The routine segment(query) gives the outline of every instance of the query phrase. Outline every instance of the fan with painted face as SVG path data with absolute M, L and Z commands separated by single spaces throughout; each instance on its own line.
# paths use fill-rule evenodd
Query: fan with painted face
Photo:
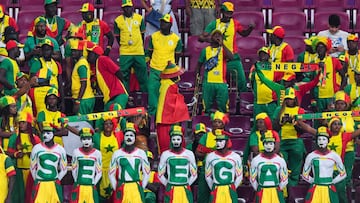
M 124 142 L 126 146 L 131 146 L 135 144 L 136 138 L 136 131 L 134 123 L 130 123 L 129 121 L 126 125 L 126 129 L 124 131 Z

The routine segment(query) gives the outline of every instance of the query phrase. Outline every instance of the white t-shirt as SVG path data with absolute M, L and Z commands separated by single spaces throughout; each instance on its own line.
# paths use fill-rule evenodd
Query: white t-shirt
M 318 36 L 323 36 L 327 37 L 331 40 L 332 44 L 332 47 L 337 48 L 335 47 L 343 46 L 345 50 L 348 50 L 347 43 L 347 38 L 349 34 L 349 33 L 342 30 L 337 30 L 339 31 L 334 34 L 332 34 L 328 31 L 330 30 L 323 30 L 318 33 Z M 335 52 L 331 54 L 329 54 L 333 57 L 337 57 L 342 53 L 340 52 Z

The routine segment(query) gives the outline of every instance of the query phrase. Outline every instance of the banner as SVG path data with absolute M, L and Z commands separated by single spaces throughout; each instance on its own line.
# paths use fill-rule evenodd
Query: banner
M 295 118 L 297 120 L 301 119 L 304 120 L 321 119 L 330 119 L 333 117 L 338 117 L 342 118 L 347 117 L 360 117 L 360 111 L 339 111 L 335 112 L 327 112 L 308 114 L 296 115 Z
M 272 62 L 271 65 L 271 69 L 275 71 L 284 72 L 312 72 L 318 70 L 319 68 L 318 64 L 308 64 L 304 63 L 288 62 Z
M 141 114 L 145 114 L 146 112 L 144 108 L 145 107 L 139 107 L 135 108 L 132 108 L 115 111 L 102 112 L 76 116 L 71 116 L 60 118 L 59 117 L 59 122 L 64 123 L 73 122 L 84 121 L 97 120 L 102 118 L 105 116 L 113 118 L 114 117 L 123 117 L 136 115 Z

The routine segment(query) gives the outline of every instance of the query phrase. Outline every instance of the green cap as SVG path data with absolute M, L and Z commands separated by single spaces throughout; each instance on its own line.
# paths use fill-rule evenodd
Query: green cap
M 57 0 L 45 0 L 44 3 L 44 5 L 52 4 L 53 3 L 57 3 Z

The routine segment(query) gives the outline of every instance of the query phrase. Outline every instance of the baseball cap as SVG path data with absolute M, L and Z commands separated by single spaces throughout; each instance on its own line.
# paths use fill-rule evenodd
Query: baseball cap
M 53 3 L 57 3 L 57 0 L 45 0 L 44 3 L 44 5 L 52 4 Z
M 98 55 L 103 55 L 104 52 L 102 48 L 99 46 L 93 43 L 87 42 L 87 50 L 95 53 Z
M 17 33 L 14 27 L 10 26 L 7 26 L 4 31 L 4 35 L 6 36 L 14 34 L 12 35 L 14 35 L 18 34 Z
M 54 46 L 53 42 L 49 39 L 45 39 L 43 43 L 42 42 L 41 46 L 47 45 L 53 47 L 54 47 Z
M 358 37 L 357 36 L 353 34 L 349 34 L 347 38 L 347 41 L 358 41 Z
M 83 50 L 85 45 L 85 42 L 81 40 L 71 40 L 70 43 L 70 48 L 73 50 Z
M 132 8 L 133 5 L 132 0 L 122 0 L 122 7 L 131 6 Z
M 20 48 L 24 47 L 24 45 L 16 42 L 15 40 L 9 40 L 6 44 L 6 50 L 8 51 L 16 47 L 20 47 Z
M 164 14 L 166 15 L 162 15 L 164 16 L 158 20 L 162 20 L 169 23 L 173 23 L 173 19 L 170 14 Z
M 284 38 L 285 34 L 285 30 L 280 26 L 276 26 L 274 27 L 272 28 L 274 29 L 267 29 L 266 32 L 274 35 L 280 38 Z
M 229 2 L 225 2 L 221 5 L 221 9 L 225 11 L 229 11 L 233 12 L 234 11 L 234 7 L 233 3 Z
M 18 72 L 16 75 L 16 81 L 23 77 L 26 77 L 26 79 L 29 79 L 29 75 L 28 75 L 23 72 Z
M 90 12 L 88 11 L 93 12 L 95 10 L 94 7 L 94 5 L 90 3 L 85 3 L 81 6 L 83 7 L 78 11 L 83 12 Z
M 258 50 L 257 54 L 261 53 L 259 52 L 264 52 L 270 55 L 270 49 L 269 48 L 264 46 L 265 47 L 262 47 Z
M 283 80 L 286 81 L 290 81 L 296 79 L 296 74 L 293 72 L 285 72 L 284 77 L 283 75 Z
M 5 10 L 3 5 L 0 5 L 0 18 L 3 18 L 5 14 Z
M 295 89 L 291 87 L 290 87 L 285 90 L 285 94 L 284 99 L 295 99 L 296 98 L 295 93 Z

